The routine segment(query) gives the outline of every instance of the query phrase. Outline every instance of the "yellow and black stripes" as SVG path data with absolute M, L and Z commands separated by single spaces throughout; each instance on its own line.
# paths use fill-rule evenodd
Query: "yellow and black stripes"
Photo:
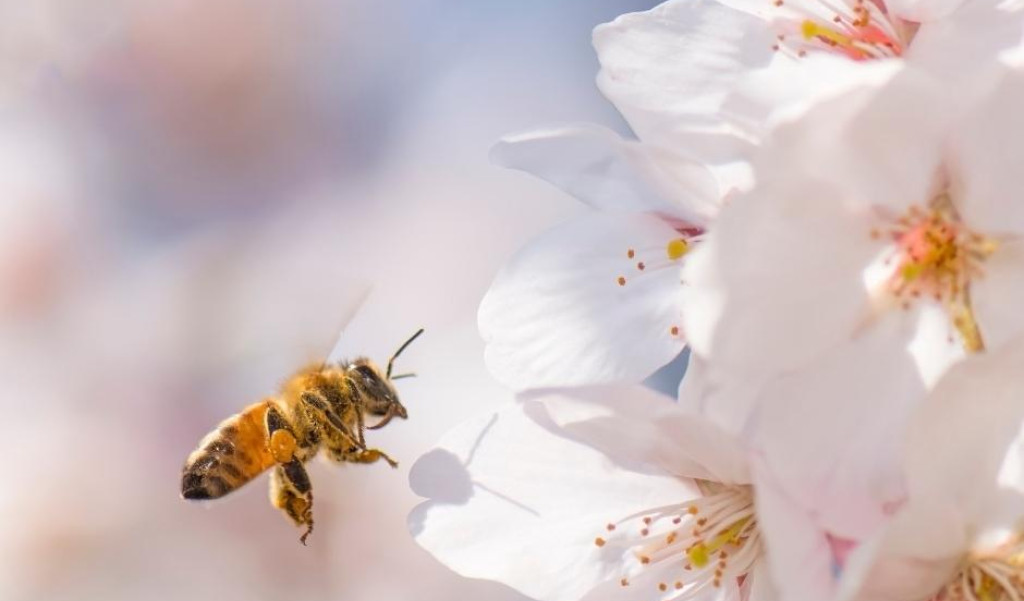
M 242 412 L 222 422 L 217 429 L 207 435 L 200 443 L 199 448 L 190 455 L 183 470 L 182 481 L 182 496 L 187 499 L 201 500 L 218 498 L 240 487 L 275 463 L 267 450 L 265 430 L 263 422 L 269 403 L 265 401 L 251 406 Z

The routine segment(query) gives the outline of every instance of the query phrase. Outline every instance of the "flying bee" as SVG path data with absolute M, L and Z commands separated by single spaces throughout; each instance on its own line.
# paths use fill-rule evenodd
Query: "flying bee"
M 227 419 L 200 441 L 199 446 L 187 459 L 182 475 L 182 497 L 191 501 L 219 498 L 240 487 L 271 467 L 270 498 L 272 504 L 283 511 L 298 526 L 306 529 L 299 539 L 304 545 L 313 528 L 311 483 L 304 465 L 322 449 L 333 461 L 370 464 L 382 460 L 397 468 L 397 462 L 380 449 L 367 447 L 363 431 L 382 428 L 394 418 L 407 418 L 407 411 L 400 401 L 392 381 L 415 374 L 392 375 L 393 362 L 422 332 L 421 328 L 391 356 L 384 371 L 366 356 L 333 364 L 321 363 L 301 369 L 286 381 L 278 394 L 252 405 Z M 367 416 L 380 416 L 374 425 L 366 425 Z

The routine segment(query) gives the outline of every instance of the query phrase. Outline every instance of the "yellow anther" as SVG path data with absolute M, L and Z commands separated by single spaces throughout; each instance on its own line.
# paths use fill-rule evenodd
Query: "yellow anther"
M 667 255 L 670 260 L 677 260 L 683 257 L 689 251 L 689 244 L 683 239 L 674 239 L 668 243 L 666 249 Z
M 802 34 L 805 39 L 810 40 L 816 37 L 830 41 L 840 46 L 848 47 L 853 44 L 853 39 L 826 27 L 821 26 L 814 22 L 806 19 L 802 24 L 801 29 Z
M 710 559 L 707 547 L 702 543 L 696 545 L 687 551 L 687 554 L 692 564 L 698 568 L 702 568 L 708 564 Z
M 999 245 L 998 241 L 991 238 L 983 238 L 977 246 L 976 249 L 979 254 L 984 257 L 990 256 L 997 250 Z
M 901 274 L 904 280 L 908 281 L 912 281 L 921 276 L 924 271 L 924 264 L 917 262 L 909 262 L 902 267 Z

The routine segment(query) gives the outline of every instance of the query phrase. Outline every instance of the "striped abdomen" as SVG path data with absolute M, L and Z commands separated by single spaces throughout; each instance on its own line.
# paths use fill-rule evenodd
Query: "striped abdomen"
M 182 496 L 187 499 L 211 499 L 220 497 L 238 488 L 258 475 L 275 463 L 268 448 L 265 421 L 269 401 L 264 401 L 248 407 L 240 413 L 228 418 L 202 440 L 198 448 L 187 459 L 182 478 Z

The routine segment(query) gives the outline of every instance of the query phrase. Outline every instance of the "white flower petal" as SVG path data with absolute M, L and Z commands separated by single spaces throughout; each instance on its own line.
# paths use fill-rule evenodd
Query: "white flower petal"
M 953 326 L 945 307 L 932 303 L 922 305 L 917 312 L 918 316 L 915 332 L 906 349 L 914 359 L 918 373 L 925 388 L 930 390 L 951 366 L 963 359 L 966 355 L 959 335 Z
M 496 413 L 467 421 L 444 436 L 439 448 L 419 459 L 409 476 L 414 489 L 434 496 L 410 514 L 410 528 L 418 543 L 459 574 L 500 581 L 532 597 L 546 601 L 576 601 L 600 582 L 620 579 L 623 564 L 622 549 L 595 546 L 595 538 L 603 532 L 604 524 L 647 508 L 680 502 L 700 495 L 693 483 L 651 469 L 631 470 L 608 460 L 607 456 L 558 433 L 558 428 L 548 417 L 541 402 L 529 401 L 508 405 Z
M 779 601 L 780 595 L 775 584 L 767 561 L 762 560 L 756 563 L 744 586 L 748 587 L 748 593 L 745 601 Z
M 880 86 L 893 77 L 900 67 L 897 62 L 881 61 L 864 64 L 852 62 L 846 57 L 827 54 L 814 54 L 797 60 L 775 60 L 768 67 L 755 71 L 738 82 L 723 104 L 724 110 L 734 122 L 741 124 L 748 135 L 757 138 L 767 138 L 771 129 L 782 123 L 797 119 L 821 101 L 835 98 L 867 85 Z M 759 3 L 768 7 L 771 3 Z
M 497 379 L 513 389 L 615 382 L 639 382 L 673 359 L 685 346 L 681 336 L 672 334 L 672 328 L 680 324 L 680 268 L 665 257 L 666 244 L 680 235 L 660 218 L 643 214 L 591 214 L 552 229 L 530 243 L 505 265 L 483 300 L 479 310 L 479 327 L 487 346 L 484 359 Z M 636 263 L 647 260 L 647 269 L 639 272 Z M 626 252 L 632 248 L 637 252 L 632 260 Z M 618 285 L 619 276 L 626 278 L 626 285 Z
M 756 402 L 761 386 L 745 378 L 730 378 L 720 373 L 707 361 L 694 354 L 691 354 L 686 373 L 680 383 L 678 393 L 678 406 L 684 411 L 699 415 L 734 435 L 743 436 L 745 432 L 751 415 L 756 408 Z
M 809 599 L 829 599 L 834 589 L 830 548 L 825 533 L 818 528 L 808 514 L 786 495 L 764 468 L 755 462 L 753 470 L 758 518 L 758 523 L 766 553 L 766 560 L 778 598 L 787 601 L 805 601 Z
M 695 352 L 715 362 L 723 370 L 757 380 L 774 373 L 798 368 L 848 337 L 869 317 L 868 295 L 861 280 L 861 271 L 877 252 L 877 245 L 870 237 L 871 221 L 847 213 L 841 191 L 804 179 L 802 189 L 790 182 L 781 191 L 764 188 L 729 205 L 684 266 L 684 331 Z
M 951 578 L 967 544 L 962 516 L 952 511 L 949 505 L 925 503 L 919 507 L 910 505 L 904 507 L 884 530 L 858 546 L 851 555 L 843 571 L 839 586 L 837 601 L 917 601 L 930 598 Z
M 1021 423 L 1021 431 L 1013 443 L 1009 446 L 1004 460 L 1000 468 L 998 478 L 998 486 L 1010 490 L 1017 494 L 1024 496 L 1024 423 Z
M 947 89 L 952 94 L 979 92 L 976 82 L 965 81 L 969 78 L 976 78 L 1003 50 L 1019 45 L 1024 37 L 1024 12 L 1020 3 L 1014 0 L 973 0 L 962 4 L 950 18 L 943 18 L 923 23 L 918 29 L 904 57 L 916 66 L 929 70 L 947 83 Z M 940 5 L 948 0 L 939 0 Z M 960 0 L 950 0 L 952 4 Z
M 954 111 L 943 86 L 923 71 L 904 67 L 897 61 L 874 62 L 844 76 L 836 88 L 844 93 L 817 103 L 811 109 L 799 111 L 800 117 L 777 127 L 772 141 L 754 164 L 757 182 L 811 179 L 834 184 L 847 196 L 846 203 L 852 208 L 883 207 L 900 213 L 915 204 L 920 205 L 929 200 L 943 156 L 943 146 Z M 818 202 L 828 190 L 823 190 L 810 199 Z M 828 62 L 814 63 L 827 68 Z
M 1024 418 L 1024 337 L 1019 337 L 999 350 L 975 356 L 953 367 L 937 386 L 928 400 L 915 414 L 908 430 L 905 459 L 909 490 L 912 499 L 943 499 L 962 509 L 973 523 L 985 523 L 990 519 L 1002 519 L 992 511 L 1002 504 L 998 482 L 1009 454 L 1014 452 Z
M 675 137 L 680 127 L 692 127 L 698 118 L 703 118 L 710 127 L 720 123 L 719 107 L 725 95 L 739 77 L 771 60 L 772 35 L 762 20 L 724 6 L 712 0 L 670 0 L 649 11 L 627 14 L 594 29 L 594 42 L 602 67 L 598 80 L 599 87 L 621 112 L 641 139 L 677 146 L 679 141 Z
M 686 414 L 669 398 L 641 386 L 609 386 L 560 391 L 559 398 L 548 398 L 545 406 L 552 418 L 567 435 L 606 454 L 613 460 L 629 465 L 653 463 L 663 470 L 683 477 L 704 479 L 729 484 L 748 484 L 750 480 L 745 452 L 737 440 L 700 417 Z
M 990 236 L 1003 234 L 1016 235 L 1024 234 L 1024 203 L 1021 198 L 1024 187 L 1024 171 L 1019 167 L 1024 161 L 1024 141 L 1019 133 L 1024 130 L 1024 113 L 1019 108 L 1024 105 L 1024 74 L 1016 69 L 1002 68 L 998 80 L 983 95 L 984 100 L 974 104 L 959 129 L 953 148 L 962 192 L 959 196 L 958 208 L 965 222 L 975 230 Z
M 820 360 L 767 385 L 758 401 L 754 446 L 762 451 L 768 467 L 782 488 L 809 513 L 813 513 L 823 529 L 844 538 L 859 540 L 874 531 L 886 519 L 885 506 L 899 501 L 905 494 L 899 453 L 907 422 L 914 406 L 925 398 L 925 391 L 912 357 L 899 342 L 910 337 L 907 332 L 914 324 L 913 315 L 897 313 L 888 316 L 855 340 L 822 356 Z
M 867 319 L 867 292 L 861 275 L 882 248 L 870 235 L 880 217 L 887 213 L 894 218 L 929 199 L 940 164 L 944 127 L 951 113 L 941 100 L 931 102 L 940 90 L 925 75 L 904 68 L 888 78 L 866 78 L 870 82 L 839 99 L 821 102 L 799 120 L 779 126 L 755 167 L 758 188 L 723 209 L 713 229 L 688 262 L 683 275 L 690 286 L 685 293 L 684 329 L 694 350 L 729 370 L 740 370 L 747 376 L 797 369 L 824 350 L 849 338 Z
M 1012 339 L 1024 333 L 1024 311 L 1020 311 L 1024 304 L 1024 240 L 1008 240 L 1001 243 L 996 250 L 982 265 L 984 275 L 973 280 L 970 290 L 972 307 L 987 350 L 994 351 Z
M 892 14 L 900 18 L 918 23 L 928 23 L 948 17 L 961 6 L 965 4 L 965 0 L 887 0 L 885 5 Z
M 496 164 L 525 171 L 549 182 L 596 209 L 633 212 L 654 211 L 697 225 L 704 225 L 717 213 L 720 203 L 718 185 L 713 174 L 700 164 L 675 155 L 672 151 L 623 139 L 611 130 L 597 125 L 575 125 L 506 136 L 492 148 L 491 158 Z

